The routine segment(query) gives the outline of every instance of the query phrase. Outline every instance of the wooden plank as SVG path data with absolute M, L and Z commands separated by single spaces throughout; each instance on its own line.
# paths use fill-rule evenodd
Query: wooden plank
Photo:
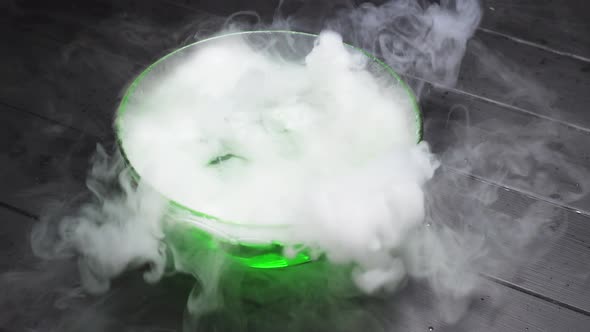
M 0 162 L 4 170 L 0 175 L 1 190 L 0 201 L 27 212 L 33 215 L 38 215 L 46 203 L 45 199 L 68 199 L 82 189 L 89 164 L 89 158 L 96 148 L 97 138 L 53 122 L 0 105 Z
M 544 257 L 527 262 L 524 268 L 517 271 L 494 271 L 490 274 L 503 279 L 524 290 L 528 290 L 587 311 L 590 309 L 589 259 L 590 229 L 587 219 L 590 203 L 588 192 L 590 182 L 587 178 L 590 156 L 588 133 L 509 109 L 496 107 L 491 103 L 484 102 L 451 93 L 433 92 L 426 101 L 423 108 L 426 113 L 426 139 L 433 143 L 434 150 L 442 154 L 443 162 L 447 165 L 501 185 L 527 193 L 530 197 L 511 191 L 502 191 L 494 205 L 494 210 L 516 219 L 533 203 L 532 197 L 537 197 L 553 205 L 571 207 L 555 220 L 561 224 L 565 223 L 568 228 L 562 237 L 556 236 L 552 248 Z M 521 169 L 521 175 L 514 175 L 520 165 L 529 165 L 530 169 Z M 470 192 L 469 186 L 457 191 Z M 461 216 L 461 209 L 455 212 Z
M 46 9 L 43 3 L 31 5 L 19 12 L 19 15 L 5 20 L 4 24 L 25 32 L 38 35 L 69 46 L 88 47 L 113 55 L 122 56 L 133 61 L 148 65 L 160 57 L 185 44 L 197 40 L 193 38 L 207 32 L 213 33 L 222 25 L 225 19 L 202 11 L 167 4 L 157 0 L 144 1 L 132 0 L 124 0 L 114 3 L 103 0 L 95 0 L 88 7 L 56 8 Z M 135 9 L 129 12 L 129 8 Z
M 471 254 L 475 256 L 469 263 L 471 268 L 501 283 L 585 314 L 590 312 L 590 226 L 590 216 L 525 196 L 518 192 L 490 186 L 475 179 L 452 174 L 445 174 L 437 180 L 439 184 L 429 187 L 427 194 L 432 202 L 430 214 L 433 224 L 444 224 L 454 229 L 460 239 L 472 239 L 481 246 L 471 247 L 471 253 L 464 253 L 467 258 Z M 485 253 L 482 257 L 477 256 L 478 252 Z
M 545 240 L 551 249 L 538 259 L 532 259 L 517 271 L 497 270 L 488 273 L 509 282 L 524 291 L 530 291 L 575 307 L 584 311 L 590 311 L 590 272 L 589 256 L 590 228 L 587 221 L 590 204 L 588 192 L 590 185 L 588 178 L 590 163 L 589 133 L 544 119 L 534 117 L 518 111 L 499 107 L 495 104 L 443 91 L 435 91 L 425 100 L 423 108 L 426 114 L 426 140 L 432 142 L 434 150 L 442 154 L 443 161 L 446 165 L 511 189 L 498 192 L 497 200 L 492 207 L 494 212 L 512 219 L 519 219 L 538 197 L 548 203 L 543 209 L 552 206 L 569 206 L 554 217 L 557 224 L 567 228 L 564 233 Z M 470 205 L 465 211 L 455 202 L 461 202 L 458 197 L 450 202 L 458 219 L 463 213 L 476 210 L 484 211 L 486 206 L 475 208 L 475 203 L 463 203 Z M 456 191 L 473 194 L 473 184 L 460 185 Z M 494 218 L 487 219 L 482 214 L 481 219 L 493 224 Z M 464 202 L 473 202 L 466 197 Z M 518 169 L 522 174 L 516 175 Z
M 465 95 L 434 89 L 422 103 L 425 116 L 425 139 L 432 144 L 433 150 L 439 154 L 446 165 L 468 173 L 556 204 L 565 205 L 578 210 L 590 212 L 590 180 L 586 175 L 590 170 L 590 146 L 585 143 L 590 142 L 590 133 L 548 120 Z
M 31 255 L 27 239 L 33 220 L 0 207 L 0 237 L 9 241 L 2 241 L 0 252 L 3 258 L 1 264 L 0 284 L 5 291 L 4 296 L 0 300 L 0 327 L 9 331 L 26 330 L 35 327 L 50 330 L 58 327 L 63 331 L 87 331 L 89 326 L 110 330 L 138 329 L 155 331 L 174 330 L 180 328 L 187 295 L 194 283 L 194 279 L 181 276 L 166 278 L 156 285 L 146 285 L 138 273 L 129 273 L 118 279 L 108 293 L 100 296 L 85 296 L 78 286 L 75 261 L 69 260 L 55 261 L 50 264 L 41 264 Z M 366 323 L 362 318 L 368 315 L 369 321 L 388 330 L 419 331 L 551 331 L 583 330 L 590 321 L 590 317 L 562 308 L 529 295 L 483 280 L 480 289 L 472 298 L 441 303 L 429 287 L 420 283 L 412 283 L 393 297 L 377 299 L 364 299 L 358 303 L 341 303 L 341 309 L 333 304 L 327 304 L 334 309 L 329 317 L 305 310 L 308 321 L 302 321 L 302 315 L 285 315 L 295 307 L 285 299 L 263 310 L 247 309 L 251 304 L 245 304 L 249 319 L 267 321 L 273 317 L 292 317 L 286 322 L 281 320 L 272 325 L 290 323 L 305 327 L 320 322 L 319 327 L 338 323 L 346 330 L 355 330 L 355 324 Z M 310 293 L 301 297 L 315 308 L 322 308 L 322 304 Z M 449 316 L 442 313 L 451 311 L 447 305 L 455 305 L 459 307 L 455 321 L 449 321 Z M 295 306 L 296 310 L 303 310 L 309 307 Z M 342 325 L 342 320 L 346 320 L 352 326 Z M 218 323 L 227 319 L 224 315 Z
M 457 89 L 515 107 L 527 112 L 540 115 L 578 127 L 588 130 L 590 126 L 590 116 L 585 109 L 590 102 L 590 96 L 586 93 L 590 88 L 590 76 L 588 72 L 589 64 L 583 61 L 566 57 L 522 44 L 503 37 L 478 32 L 470 42 L 462 65 Z
M 485 12 L 481 26 L 487 29 L 538 44 L 538 45 L 559 51 L 590 58 L 590 18 L 586 0 L 567 0 L 563 1 L 541 0 L 485 0 Z
M 437 301 L 431 290 L 421 284 L 413 285 L 401 292 L 395 302 L 390 305 L 390 316 L 398 331 L 447 331 L 452 332 L 485 331 L 567 331 L 581 329 L 589 322 L 589 317 L 557 306 L 519 292 L 512 292 L 494 283 L 483 281 L 480 286 L 480 291 L 470 301 L 463 303 L 459 301 Z M 458 317 L 456 322 L 451 321 L 452 315 L 460 315 L 462 310 L 467 310 L 468 314 L 462 317 Z M 423 287 L 421 292 L 415 287 Z
M 478 31 L 469 45 L 462 67 L 457 89 L 482 98 L 488 98 L 526 112 L 537 114 L 581 128 L 590 129 L 590 117 L 584 108 L 590 101 L 590 96 L 584 92 L 590 89 L 589 63 L 583 61 L 527 45 L 505 37 Z M 261 9 L 263 18 L 272 14 L 268 6 L 257 7 L 253 3 L 246 4 L 236 0 L 233 6 L 219 8 L 215 4 L 207 2 L 174 1 L 166 2 L 151 1 L 140 7 L 142 16 L 120 16 L 123 6 L 115 8 L 102 20 L 85 19 L 88 13 L 80 19 L 67 15 L 46 15 L 51 25 L 78 25 L 79 34 L 64 37 L 61 33 L 51 33 L 51 38 L 59 39 L 63 42 L 75 42 L 107 53 L 118 55 L 145 66 L 168 51 L 194 40 L 195 32 L 214 32 L 223 22 L 223 16 L 228 15 L 240 8 Z M 312 18 L 293 23 L 300 29 L 307 26 L 318 28 L 323 17 L 317 13 L 325 12 L 318 9 Z M 23 26 L 32 31 L 37 31 L 41 27 L 25 21 Z M 294 11 L 296 15 L 298 10 L 308 12 L 304 6 Z M 133 1 L 128 0 L 127 5 L 132 5 Z M 335 5 L 326 3 L 323 7 Z M 42 15 L 35 11 L 33 15 Z
M 22 36 L 17 40 L 7 41 L 6 51 L 0 54 L 3 78 L 9 83 L 0 92 L 0 100 L 4 104 L 40 115 L 80 129 L 97 136 L 105 136 L 110 134 L 113 114 L 121 94 L 127 83 L 137 72 L 138 66 L 88 49 L 70 48 L 49 41 L 41 42 L 37 39 Z

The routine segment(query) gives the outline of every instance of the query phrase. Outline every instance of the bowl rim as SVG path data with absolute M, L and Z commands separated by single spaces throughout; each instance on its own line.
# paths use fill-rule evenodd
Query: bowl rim
M 122 127 L 122 116 L 126 111 L 130 96 L 133 94 L 146 75 L 162 62 L 188 48 L 207 42 L 232 36 L 252 34 L 265 34 L 278 33 L 307 36 L 317 38 L 319 34 L 288 30 L 250 30 L 244 31 L 225 33 L 206 38 L 183 46 L 165 55 L 154 62 L 144 69 L 133 80 L 131 84 L 127 87 L 123 96 L 115 112 L 114 128 L 115 132 L 117 146 L 126 166 L 129 170 L 133 179 L 138 182 L 141 177 L 132 164 L 126 154 L 121 137 Z M 396 71 L 380 59 L 373 54 L 363 49 L 347 43 L 343 44 L 360 52 L 381 66 L 392 76 L 393 76 L 409 96 L 415 116 L 417 144 L 421 142 L 423 137 L 423 116 L 416 97 L 412 90 Z M 171 206 L 175 207 L 188 212 L 194 216 L 219 223 L 227 226 L 248 228 L 279 229 L 286 229 L 292 226 L 288 224 L 277 224 L 269 225 L 242 223 L 226 220 L 191 208 L 173 200 L 163 194 L 147 181 L 143 181 L 158 194 L 167 200 Z

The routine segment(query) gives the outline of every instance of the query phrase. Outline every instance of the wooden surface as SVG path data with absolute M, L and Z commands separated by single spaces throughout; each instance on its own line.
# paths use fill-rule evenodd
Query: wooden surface
M 501 34 L 561 53 L 566 57 L 590 58 L 590 52 L 590 23 L 587 16 L 587 2 L 583 0 L 566 0 L 558 2 L 547 0 L 521 0 L 517 1 L 503 0 L 485 0 L 485 13 L 481 28 L 492 34 Z
M 426 138 L 442 157 L 446 172 L 452 173 L 453 202 L 461 201 L 467 211 L 474 211 L 472 204 L 479 203 L 467 194 L 474 188 L 497 194 L 497 202 L 481 209 L 483 220 L 519 219 L 531 206 L 546 213 L 553 226 L 529 260 L 507 268 L 482 271 L 482 295 L 465 304 L 468 313 L 454 324 L 443 323 L 429 288 L 414 283 L 402 291 L 396 303 L 407 303 L 404 307 L 391 306 L 393 325 L 404 331 L 427 331 L 431 325 L 437 331 L 584 331 L 590 322 L 590 175 L 590 116 L 588 112 L 590 84 L 588 37 L 588 6 L 579 1 L 490 1 L 485 2 L 485 13 L 481 28 L 470 43 L 457 88 L 449 91 L 429 86 L 422 104 L 426 120 Z M 125 0 L 113 4 L 107 1 L 92 0 L 85 9 L 62 0 L 52 4 L 29 1 L 15 1 L 20 7 L 7 11 L 0 21 L 5 42 L 0 62 L 3 84 L 0 90 L 0 159 L 2 166 L 0 200 L 2 271 L 28 268 L 34 261 L 25 243 L 34 218 L 42 213 L 44 201 L 49 197 L 65 197 L 82 189 L 89 158 L 97 142 L 112 143 L 112 115 L 122 91 L 131 78 L 154 59 L 187 40 L 193 28 L 220 24 L 219 18 L 236 10 L 256 8 L 259 4 L 236 1 L 231 7 L 212 2 L 152 1 L 148 4 Z M 104 326 L 130 329 L 147 326 L 176 329 L 183 305 L 177 295 L 188 290 L 186 284 L 171 292 L 168 281 L 152 289 L 129 277 L 122 280 L 123 287 L 106 300 L 89 298 L 82 301 L 92 315 L 115 315 L 139 309 L 145 300 L 133 300 L 139 293 L 148 292 L 151 299 L 165 297 L 174 303 L 165 314 L 150 315 L 148 309 L 134 321 L 111 321 Z M 505 168 L 519 158 L 535 158 L 542 167 L 522 177 L 506 177 Z M 21 330 L 28 323 L 15 313 L 0 315 L 0 326 L 9 331 Z M 529 155 L 516 148 L 519 144 L 539 150 Z M 459 158 L 450 151 L 470 151 L 470 158 Z M 0 301 L 2 311 L 10 313 L 9 303 Z M 61 313 L 63 320 L 74 321 L 71 313 Z M 203 7 L 216 15 L 211 19 L 202 12 Z M 458 204 L 451 213 L 460 215 L 463 207 Z M 121 303 L 115 313 L 109 311 L 113 303 Z M 127 34 L 122 36 L 118 26 L 127 27 Z M 71 330 L 85 330 L 79 326 L 70 326 Z M 512 144 L 510 149 L 501 149 L 508 142 Z M 75 268 L 65 264 L 64 271 Z M 494 75 L 494 68 L 504 75 Z

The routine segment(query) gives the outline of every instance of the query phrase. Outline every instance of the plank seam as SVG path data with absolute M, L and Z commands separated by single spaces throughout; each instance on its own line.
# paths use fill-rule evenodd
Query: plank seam
M 538 43 L 533 42 L 493 30 L 481 27 L 479 27 L 478 30 L 489 34 L 498 36 L 503 37 L 518 43 L 532 47 L 538 48 L 548 52 L 585 62 L 590 63 L 590 58 L 569 52 L 562 51 L 552 48 L 546 46 Z
M 444 162 L 441 166 L 457 174 L 460 174 L 464 176 L 489 185 L 506 190 L 515 192 L 520 194 L 533 200 L 540 201 L 553 206 L 581 215 L 590 219 L 590 211 L 582 210 L 578 208 L 572 206 L 566 203 L 561 202 L 540 196 L 528 191 L 521 189 L 516 188 L 494 181 L 486 179 L 481 177 L 458 169 L 451 166 L 445 165 Z
M 503 286 L 520 292 L 539 299 L 555 305 L 586 316 L 590 317 L 590 311 L 583 309 L 578 307 L 552 298 L 523 287 L 502 279 L 485 274 L 480 274 L 482 277 L 495 283 Z
M 72 126 L 64 123 L 60 121 L 52 119 L 35 112 L 30 111 L 26 109 L 5 103 L 4 101 L 0 100 L 0 106 L 3 106 L 10 111 L 18 113 L 25 113 L 29 115 L 43 120 L 60 126 L 77 132 L 86 136 L 94 138 L 98 141 L 102 138 L 77 127 Z
M 0 201 L 0 207 L 4 208 L 13 212 L 24 216 L 31 219 L 38 220 L 39 220 L 39 216 L 32 214 L 27 211 L 17 207 L 11 205 L 4 202 Z

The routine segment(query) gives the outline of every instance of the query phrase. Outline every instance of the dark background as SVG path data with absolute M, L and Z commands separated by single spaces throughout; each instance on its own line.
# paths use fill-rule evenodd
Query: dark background
M 9 272 L 3 278 L 3 286 L 0 331 L 33 331 L 69 315 L 84 321 L 84 309 L 65 313 L 44 293 L 43 279 L 76 278 L 75 268 L 66 267 L 57 275 L 37 272 L 43 269 L 28 250 L 28 235 L 33 223 L 42 213 L 48 197 L 66 197 L 83 187 L 89 159 L 97 143 L 113 146 L 112 116 L 124 88 L 141 69 L 169 51 L 194 39 L 196 30 L 204 36 L 220 27 L 228 16 L 238 11 L 256 11 L 264 23 L 272 20 L 278 1 L 104 0 L 68 1 L 3 0 L 0 6 L 1 44 L 0 52 L 0 272 Z M 464 113 L 456 112 L 458 104 L 468 108 L 470 132 L 482 141 L 506 139 L 506 132 L 496 129 L 533 124 L 538 128 L 552 128 L 545 138 L 552 148 L 559 150 L 568 166 L 549 169 L 542 185 L 532 186 L 486 177 L 486 172 L 465 174 L 466 181 L 479 181 L 483 185 L 509 189 L 500 191 L 496 209 L 515 214 L 529 204 L 540 204 L 559 209 L 559 217 L 566 225 L 557 232 L 547 253 L 528 262 L 518 271 L 491 273 L 483 276 L 488 295 L 470 302 L 468 314 L 456 323 L 444 323 L 430 305 L 433 301 L 427 290 L 417 287 L 406 289 L 401 296 L 413 300 L 412 314 L 398 313 L 400 330 L 428 331 L 430 326 L 439 331 L 588 331 L 590 324 L 590 196 L 584 193 L 590 183 L 590 95 L 590 6 L 587 1 L 511 0 L 489 0 L 484 2 L 484 19 L 469 46 L 456 89 L 444 89 L 427 86 L 421 104 L 425 116 L 426 138 L 438 152 L 457 139 L 457 132 L 466 126 Z M 92 306 L 105 317 L 100 327 L 93 318 L 92 326 L 68 324 L 70 330 L 141 330 L 166 331 L 178 329 L 191 280 L 167 279 L 157 286 L 145 286 L 138 276 L 131 274 L 116 282 L 111 293 L 97 297 L 80 296 L 80 306 Z M 282 14 L 297 18 L 311 33 L 320 26 L 320 18 L 330 16 L 344 2 L 284 1 Z M 546 98 L 527 98 L 497 82 L 503 78 L 481 69 L 482 44 L 502 62 L 502 67 L 535 83 L 530 89 Z M 27 281 L 11 284 L 5 281 L 10 278 Z M 124 288 L 133 295 L 116 296 Z M 253 24 L 254 17 L 245 15 L 245 20 Z M 13 300 L 17 294 L 29 302 Z M 578 171 L 572 180 L 572 168 Z M 493 120 L 496 126 L 487 126 Z

